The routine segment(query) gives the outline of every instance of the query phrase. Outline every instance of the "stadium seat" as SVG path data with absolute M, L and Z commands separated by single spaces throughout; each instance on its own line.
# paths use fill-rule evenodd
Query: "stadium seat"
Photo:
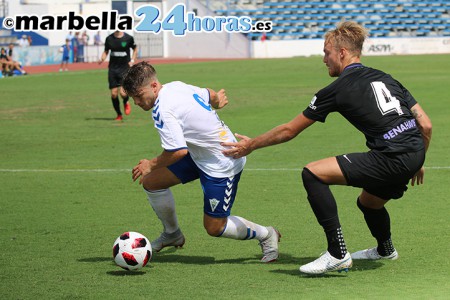
M 215 12 L 221 15 L 251 15 L 257 20 L 271 20 L 275 25 L 273 31 L 267 35 L 268 39 L 281 39 L 321 37 L 328 30 L 341 20 L 355 20 L 366 26 L 372 31 L 371 35 L 376 37 L 417 36 L 449 36 L 450 28 L 450 0 L 429 1 L 413 0 L 396 0 L 392 1 L 384 0 L 375 1 L 371 0 L 338 0 L 334 1 L 328 0 L 301 1 L 295 0 L 273 0 L 267 1 L 257 0 L 230 1 L 228 8 Z M 294 27 L 301 29 L 308 28 L 314 28 L 314 32 L 298 34 Z M 253 9 L 242 9 L 243 4 Z M 209 0 L 209 3 L 215 1 Z

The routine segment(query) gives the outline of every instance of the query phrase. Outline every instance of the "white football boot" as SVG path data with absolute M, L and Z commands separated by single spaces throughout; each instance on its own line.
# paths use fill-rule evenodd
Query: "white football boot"
M 374 247 L 374 248 L 362 250 L 355 252 L 351 254 L 352 259 L 359 260 L 374 260 L 385 259 L 394 260 L 398 259 L 398 253 L 396 250 L 391 254 L 387 256 L 381 256 L 377 251 L 377 247 Z
M 259 244 L 261 247 L 263 254 L 261 261 L 262 262 L 266 263 L 276 261 L 279 255 L 278 248 L 278 244 L 280 240 L 281 236 L 280 234 L 275 228 L 271 227 L 267 227 L 267 228 L 269 232 L 267 237 L 259 242 Z
M 300 267 L 300 271 L 307 274 L 323 274 L 327 272 L 334 271 L 342 272 L 343 271 L 348 272 L 348 269 L 352 267 L 352 259 L 348 251 L 343 259 L 338 259 L 334 257 L 327 251 L 327 252 L 314 261 Z
M 177 248 L 183 247 L 183 246 L 185 242 L 185 238 L 183 234 L 179 228 L 178 230 L 174 232 L 169 234 L 164 232 L 156 239 L 151 242 L 152 250 L 158 252 L 162 249 L 166 247 L 173 246 Z

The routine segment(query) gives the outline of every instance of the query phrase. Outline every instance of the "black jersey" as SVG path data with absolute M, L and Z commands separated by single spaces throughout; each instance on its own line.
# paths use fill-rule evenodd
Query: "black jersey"
M 134 50 L 136 47 L 134 40 L 134 38 L 126 33 L 120 38 L 115 37 L 113 33 L 106 38 L 105 45 L 105 51 L 111 51 L 110 53 L 109 70 L 116 72 L 122 72 L 123 70 L 128 68 L 128 64 L 131 60 L 130 55 L 130 48 Z
M 303 112 L 306 117 L 316 121 L 325 122 L 327 115 L 331 112 L 337 111 L 366 136 L 366 145 L 371 149 L 387 152 L 403 152 L 418 151 L 424 149 L 424 143 L 416 121 L 410 109 L 417 103 L 407 89 L 389 75 L 381 71 L 358 64 L 353 64 L 348 66 L 336 80 L 328 86 L 319 91 L 314 97 L 309 105 Z

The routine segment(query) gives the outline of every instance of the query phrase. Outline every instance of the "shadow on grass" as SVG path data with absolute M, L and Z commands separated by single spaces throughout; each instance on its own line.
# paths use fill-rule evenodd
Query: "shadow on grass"
M 353 260 L 353 266 L 351 270 L 352 271 L 365 271 L 377 269 L 383 266 L 384 265 L 382 262 L 378 261 L 358 260 Z
M 340 273 L 336 272 L 323 274 L 315 275 L 310 275 L 300 272 L 299 268 L 295 269 L 290 270 L 292 269 L 286 270 L 282 269 L 272 270 L 269 272 L 280 274 L 293 276 L 305 278 L 312 278 L 310 279 L 319 278 L 337 278 L 341 277 L 345 278 L 347 273 L 344 272 Z
M 210 256 L 188 256 L 176 253 L 174 252 L 183 251 L 183 249 L 170 248 L 162 251 L 158 253 L 153 253 L 152 264 L 163 263 L 176 263 L 187 264 L 202 265 L 225 264 L 261 264 L 260 260 L 261 254 L 250 257 L 242 257 L 229 259 L 225 259 L 219 260 L 214 257 Z
M 131 270 L 131 271 L 123 269 L 119 270 L 111 271 L 107 271 L 106 274 L 113 276 L 138 276 L 146 274 L 147 273 L 141 270 Z M 114 262 L 114 260 L 110 257 L 90 257 L 86 258 L 82 258 L 76 260 L 79 262 L 88 263 L 90 263 L 109 262 L 110 265 L 114 267 L 119 268 Z M 148 264 L 145 268 L 149 267 Z
M 79 262 L 89 262 L 93 263 L 98 262 L 111 261 L 113 260 L 112 257 L 90 257 L 86 258 L 81 258 L 76 260 Z
M 157 254 L 152 257 L 152 264 L 165 263 L 179 263 L 184 264 L 203 265 L 207 265 L 225 263 L 242 263 L 248 259 L 242 258 L 238 259 L 233 262 L 220 261 L 215 259 L 214 257 L 204 256 L 190 256 L 171 254 L 167 254 L 163 255 Z
M 140 271 L 136 271 L 119 270 L 115 271 L 111 271 L 105 272 L 109 275 L 114 276 L 141 276 L 146 274 L 146 272 Z
M 151 267 L 156 264 L 163 263 L 173 263 L 199 265 L 230 264 L 264 264 L 260 262 L 261 255 L 256 255 L 252 257 L 244 257 L 218 260 L 211 256 L 188 256 L 174 253 L 182 250 L 171 248 L 158 253 L 154 253 L 150 263 L 147 267 Z M 318 257 L 295 257 L 286 253 L 280 253 L 278 260 L 269 264 L 275 266 L 281 266 L 285 264 L 286 268 L 280 268 L 268 271 L 269 272 L 306 278 L 325 278 L 346 277 L 347 273 L 345 272 L 340 273 L 334 272 L 318 275 L 310 275 L 304 274 L 299 271 L 299 267 L 316 259 Z M 355 272 L 368 271 L 380 268 L 384 264 L 378 261 L 373 261 L 353 260 L 353 267 L 349 270 L 349 274 Z M 89 257 L 77 259 L 78 262 L 89 263 L 110 262 L 112 266 L 115 265 L 112 257 Z M 116 271 L 108 271 L 107 274 L 114 276 L 133 276 L 146 274 L 145 272 L 137 271 L 118 270 Z M 294 264 L 295 268 L 289 266 Z
M 165 250 L 158 253 L 154 253 L 152 259 L 152 264 L 159 263 L 171 263 L 194 264 L 200 265 L 217 264 L 265 264 L 260 262 L 262 255 L 260 254 L 256 254 L 250 257 L 240 257 L 220 260 L 210 256 L 189 256 L 174 254 L 178 251 L 183 251 L 183 249 L 170 248 L 170 249 Z M 309 262 L 315 259 L 311 257 L 297 258 L 289 254 L 285 253 L 280 253 L 278 260 L 269 264 L 285 265 L 290 264 L 298 266 Z

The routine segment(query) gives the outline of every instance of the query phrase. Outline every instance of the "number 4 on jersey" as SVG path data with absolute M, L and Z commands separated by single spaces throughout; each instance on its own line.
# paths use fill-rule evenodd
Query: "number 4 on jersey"
M 376 82 L 371 82 L 371 84 L 377 103 L 380 112 L 384 115 L 390 112 L 395 111 L 400 115 L 404 115 L 400 105 L 400 102 L 394 97 L 391 94 L 384 83 L 379 81 L 374 81 Z

